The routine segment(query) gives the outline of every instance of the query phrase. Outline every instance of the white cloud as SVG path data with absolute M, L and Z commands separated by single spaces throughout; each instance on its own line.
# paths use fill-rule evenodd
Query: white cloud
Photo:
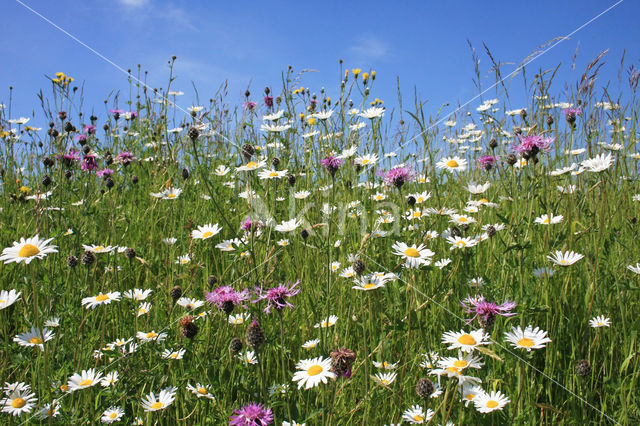
M 378 59 L 382 59 L 386 57 L 391 49 L 387 42 L 370 35 L 361 37 L 351 46 L 349 48 L 349 52 L 359 61 L 364 62 Z
M 136 8 L 146 5 L 148 2 L 148 0 L 119 0 L 119 2 L 123 5 L 127 7 Z

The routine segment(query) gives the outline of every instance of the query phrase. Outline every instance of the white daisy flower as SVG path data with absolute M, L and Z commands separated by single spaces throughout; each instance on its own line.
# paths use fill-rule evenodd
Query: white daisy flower
M 215 398 L 208 389 L 206 385 L 203 385 L 199 383 L 195 383 L 197 384 L 194 386 L 190 385 L 192 384 L 187 384 L 186 389 L 191 392 L 199 398 L 206 398 L 211 400 L 215 400 Z
M 555 264 L 561 266 L 569 266 L 584 258 L 584 255 L 570 251 L 565 251 L 564 253 L 560 251 L 555 251 L 552 255 L 548 255 L 547 258 L 548 259 Z
M 422 424 L 430 421 L 435 414 L 434 410 L 428 409 L 426 413 L 422 407 L 418 405 L 414 405 L 405 411 L 401 418 L 411 424 Z
M 94 309 L 98 306 L 102 304 L 109 304 L 113 301 L 120 301 L 120 292 L 109 292 L 105 294 L 100 293 L 96 296 L 87 297 L 82 299 L 81 304 L 88 309 Z
M 610 318 L 603 316 L 605 315 L 601 315 L 595 317 L 591 319 L 589 323 L 592 328 L 605 327 L 610 327 Z
M 496 410 L 501 410 L 511 401 L 499 391 L 493 391 L 489 394 L 485 393 L 480 394 L 473 399 L 474 405 L 477 411 L 481 413 L 489 413 Z
M 563 221 L 563 215 L 554 216 L 552 212 L 550 215 L 546 214 L 541 215 L 543 216 L 537 217 L 534 222 L 540 224 L 544 225 L 557 224 Z
M 443 333 L 442 342 L 449 344 L 448 350 L 458 349 L 464 352 L 472 352 L 477 346 L 491 344 L 489 335 L 482 329 L 477 329 L 468 333 L 462 330 L 460 332 L 450 331 Z
M 125 414 L 125 410 L 120 407 L 112 406 L 103 412 L 101 419 L 101 422 L 107 424 L 120 421 Z
M 68 387 L 70 392 L 87 388 L 94 386 L 100 383 L 102 378 L 102 373 L 96 373 L 95 369 L 92 368 L 88 370 L 83 370 L 80 374 L 76 373 L 71 376 L 68 381 Z
M 317 358 L 301 360 L 296 366 L 298 371 L 295 373 L 292 380 L 298 383 L 298 388 L 301 389 L 304 385 L 306 390 L 316 386 L 321 382 L 326 383 L 329 378 L 333 379 L 337 376 L 331 371 L 331 359 L 327 358 L 317 357 Z
M 176 387 L 169 387 L 160 391 L 159 395 L 157 397 L 153 392 L 146 396 L 142 399 L 141 406 L 145 412 L 156 411 L 165 409 L 174 402 L 177 389 Z
M 44 343 L 50 340 L 54 337 L 54 333 L 46 328 L 43 328 L 41 332 L 37 327 L 32 327 L 30 331 L 19 334 L 14 337 L 13 341 L 17 343 L 21 346 L 29 347 L 33 347 L 35 346 L 39 347 L 41 351 L 44 351 Z
M 538 327 L 534 328 L 530 325 L 523 330 L 520 326 L 512 328 L 511 332 L 505 332 L 505 340 L 511 343 L 514 348 L 526 349 L 529 353 L 533 349 L 537 349 L 544 348 L 547 342 L 548 343 L 552 341 L 547 336 L 547 332 L 539 329 Z
M 20 298 L 21 292 L 17 292 L 14 288 L 8 291 L 4 290 L 0 291 L 0 310 L 4 309 L 10 306 L 14 303 Z
M 208 224 L 201 226 L 191 232 L 191 239 L 201 239 L 203 240 L 208 239 L 216 235 L 221 232 L 222 228 L 217 223 L 213 225 Z
M 28 264 L 34 259 L 42 259 L 47 255 L 51 253 L 57 253 L 57 246 L 52 245 L 48 245 L 54 238 L 44 239 L 40 239 L 37 234 L 33 237 L 25 239 L 21 237 L 19 242 L 14 242 L 12 247 L 4 248 L 0 257 L 0 261 L 4 261 L 6 264 L 14 262 L 18 263 L 23 262 Z

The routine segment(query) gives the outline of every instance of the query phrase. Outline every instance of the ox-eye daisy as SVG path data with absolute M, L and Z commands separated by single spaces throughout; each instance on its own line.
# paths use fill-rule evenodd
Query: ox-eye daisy
M 4 309 L 10 306 L 14 303 L 20 298 L 21 292 L 17 292 L 14 288 L 8 291 L 4 290 L 0 291 L 0 310 Z
M 307 389 L 317 386 L 320 382 L 327 383 L 328 378 L 335 379 L 335 374 L 331 370 L 331 359 L 327 358 L 317 357 L 317 358 L 302 360 L 296 365 L 297 371 L 294 375 L 292 380 L 298 383 L 298 389 L 302 388 L 303 386 Z
M 6 397 L 0 400 L 0 404 L 2 407 L 2 412 L 8 413 L 14 416 L 19 416 L 23 413 L 30 413 L 33 409 L 37 401 L 35 393 L 31 392 L 31 388 L 27 385 L 25 385 L 15 390 L 6 392 Z
M 156 411 L 165 409 L 174 402 L 177 389 L 176 387 L 169 387 L 160 391 L 159 395 L 157 397 L 153 392 L 143 398 L 141 405 L 145 412 Z
M 456 156 L 453 157 L 446 157 L 442 159 L 436 163 L 436 167 L 440 169 L 444 169 L 450 171 L 459 171 L 461 172 L 467 169 L 467 160 Z
M 551 214 L 543 214 L 542 216 L 538 217 L 535 219 L 535 223 L 541 224 L 544 225 L 557 224 L 563 221 L 563 215 L 555 216 L 554 216 L 552 212 Z
M 206 385 L 203 385 L 199 383 L 195 383 L 197 384 L 194 386 L 190 385 L 192 384 L 187 384 L 186 389 L 191 392 L 199 398 L 207 398 L 215 401 L 215 397 L 211 394 Z
M 512 347 L 525 349 L 529 352 L 533 349 L 537 349 L 544 348 L 547 342 L 548 343 L 552 341 L 547 336 L 547 332 L 542 330 L 537 327 L 535 329 L 530 325 L 523 330 L 520 326 L 516 327 L 512 327 L 512 332 L 505 332 L 505 340 L 511 343 Z
M 603 327 L 610 327 L 610 318 L 603 316 L 605 315 L 601 315 L 595 317 L 590 320 L 590 326 L 594 328 Z
M 489 335 L 485 333 L 483 329 L 477 329 L 468 333 L 462 330 L 460 332 L 450 331 L 443 333 L 442 342 L 449 344 L 448 350 L 459 349 L 464 352 L 471 352 L 481 345 L 487 345 L 491 343 L 489 340 Z
M 46 328 L 41 331 L 33 326 L 30 331 L 16 335 L 13 340 L 15 342 L 22 346 L 38 346 L 44 352 L 44 343 L 52 339 L 54 335 L 54 333 Z
M 71 376 L 68 381 L 68 387 L 70 392 L 91 387 L 96 385 L 100 383 L 102 378 L 102 373 L 96 373 L 94 368 L 87 370 L 83 370 L 80 374 L 76 373 Z
M 412 424 L 422 424 L 431 420 L 431 419 L 436 413 L 432 410 L 428 408 L 426 414 L 424 409 L 418 405 L 414 405 L 403 413 L 402 419 Z
M 108 424 L 120 421 L 125 414 L 125 410 L 120 407 L 112 406 L 103 412 L 101 419 L 102 423 Z
M 377 373 L 371 377 L 375 382 L 383 386 L 388 386 L 394 382 L 397 376 L 397 373 L 392 372 L 390 373 Z
M 19 242 L 14 242 L 12 247 L 4 248 L 0 257 L 0 261 L 4 261 L 6 264 L 14 262 L 19 263 L 24 261 L 27 265 L 34 259 L 42 259 L 48 254 L 57 252 L 57 246 L 52 245 L 48 245 L 54 238 L 44 239 L 40 239 L 38 235 L 33 237 L 25 239 L 21 237 Z
M 109 304 L 113 301 L 120 301 L 120 292 L 109 292 L 105 294 L 100 293 L 96 296 L 87 297 L 82 299 L 81 304 L 86 306 L 87 309 L 95 309 L 98 305 L 105 304 Z
M 493 391 L 489 394 L 483 393 L 477 396 L 473 399 L 474 405 L 477 411 L 483 413 L 487 413 L 491 412 L 495 410 L 501 410 L 511 401 L 499 391 Z
M 210 238 L 218 234 L 223 229 L 217 223 L 213 225 L 207 224 L 203 226 L 198 226 L 197 229 L 192 231 L 191 236 L 194 239 L 202 239 L 202 240 Z
M 431 258 L 434 254 L 434 252 L 430 250 L 423 245 L 413 245 L 410 247 L 405 243 L 396 241 L 392 247 L 394 254 L 402 257 L 405 261 L 404 266 L 408 268 L 418 268 L 422 265 L 429 265 L 431 262 Z
M 555 251 L 552 255 L 548 255 L 547 258 L 552 262 L 557 265 L 562 266 L 569 266 L 573 264 L 582 259 L 584 255 L 570 251 L 563 252 L 559 251 Z

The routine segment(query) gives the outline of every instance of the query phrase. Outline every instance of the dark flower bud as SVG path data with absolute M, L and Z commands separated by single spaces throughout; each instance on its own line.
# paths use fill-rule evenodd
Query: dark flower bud
M 553 125 L 554 121 L 553 117 L 550 115 L 548 115 L 546 119 L 546 123 L 549 127 Z
M 525 109 L 523 109 L 520 111 L 520 115 L 523 120 L 526 119 L 527 115 L 527 113 Z
M 492 138 L 489 143 L 489 146 L 492 150 L 493 149 L 497 148 L 498 144 L 495 138 Z
M 407 197 L 407 204 L 410 206 L 414 206 L 416 203 L 416 199 L 415 197 L 410 195 L 410 196 Z
M 187 168 L 185 166 L 182 170 L 181 175 L 183 179 L 183 180 L 187 180 L 189 177 L 189 172 Z
M 296 181 L 296 177 L 292 174 L 291 174 L 287 176 L 288 182 L 291 187 L 295 186 Z
M 255 319 L 249 327 L 246 333 L 246 341 L 248 345 L 255 349 L 257 349 L 264 344 L 265 340 L 265 334 L 263 330 L 259 325 Z
M 131 259 L 135 258 L 137 254 L 135 250 L 132 248 L 127 248 L 125 252 L 125 257 L 129 259 Z
M 431 380 L 427 378 L 422 378 L 417 382 L 415 390 L 417 395 L 425 401 L 429 399 L 435 390 L 435 386 Z
M 193 141 L 194 141 L 199 137 L 200 133 L 200 132 L 196 127 L 192 126 L 191 126 L 188 131 L 187 133 L 189 138 Z
M 489 225 L 486 229 L 487 234 L 490 238 L 494 236 L 496 233 L 497 232 L 494 226 L 493 225 Z
M 494 325 L 496 316 L 492 312 L 488 312 L 485 316 L 478 316 L 478 321 L 480 326 L 488 333 L 490 333 Z
M 245 97 L 249 98 L 248 97 L 250 96 L 250 92 L 251 91 L 247 90 L 245 92 Z
M 115 185 L 114 181 L 110 178 L 106 178 L 108 179 L 105 179 L 105 184 L 108 189 L 110 189 Z
M 255 151 L 254 147 L 250 144 L 246 143 L 242 146 L 242 154 L 248 161 L 254 155 Z
M 70 255 L 67 259 L 66 261 L 69 268 L 75 268 L 78 264 L 79 263 L 77 257 Z
M 274 168 L 277 168 L 279 165 L 281 161 L 279 157 L 274 157 L 271 163 Z
M 48 167 L 52 167 L 54 165 L 54 161 L 49 157 L 45 157 L 42 161 L 44 166 L 50 168 Z
M 239 338 L 235 337 L 231 339 L 230 345 L 230 349 L 233 353 L 237 353 L 241 351 L 243 347 L 243 343 L 241 339 Z
M 71 132 L 75 129 L 71 122 L 66 122 L 64 128 L 64 129 L 67 133 Z
M 365 263 L 360 259 L 357 259 L 353 264 L 353 268 L 354 272 L 358 275 L 363 275 L 361 274 L 365 271 L 366 267 Z
M 218 280 L 216 276 L 214 275 L 210 275 L 207 280 L 207 282 L 208 286 L 212 288 L 214 286 L 218 283 Z
M 452 237 L 462 237 L 462 231 L 458 228 L 459 227 L 453 226 L 450 232 Z
M 58 114 L 59 119 L 63 121 L 64 120 L 66 119 L 67 115 L 65 111 L 60 111 Z
M 133 175 L 131 179 L 133 184 L 134 184 L 134 185 L 138 183 L 139 179 L 137 175 Z
M 82 265 L 89 266 L 91 265 L 96 261 L 95 254 L 91 251 L 86 250 L 83 254 L 81 258 Z
M 46 175 L 44 175 L 42 179 L 42 185 L 46 187 L 48 187 L 52 182 L 50 176 Z
M 71 170 L 66 170 L 65 173 L 65 178 L 68 180 L 70 180 L 73 174 Z
M 57 138 L 59 135 L 59 133 L 57 129 L 53 128 L 49 130 L 48 133 L 52 138 Z
M 517 161 L 517 157 L 512 153 L 511 153 L 507 155 L 505 160 L 508 165 L 513 166 Z
M 330 353 L 331 361 L 331 370 L 336 374 L 347 378 L 351 378 L 351 367 L 355 360 L 355 353 L 345 347 L 334 350 Z
M 576 363 L 575 369 L 576 373 L 579 377 L 583 377 L 590 376 L 592 372 L 592 369 L 590 364 L 588 360 L 581 360 Z
M 174 303 L 182 296 L 182 290 L 180 286 L 174 286 L 170 291 L 170 295 Z
M 309 231 L 307 229 L 303 229 L 300 234 L 303 239 L 306 240 L 309 236 Z

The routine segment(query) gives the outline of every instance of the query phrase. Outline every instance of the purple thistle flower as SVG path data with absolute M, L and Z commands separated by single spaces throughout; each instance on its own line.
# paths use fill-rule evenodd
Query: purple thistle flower
M 273 414 L 271 408 L 265 408 L 262 404 L 251 402 L 241 408 L 232 412 L 236 415 L 230 416 L 229 426 L 266 426 L 273 422 Z
M 247 110 L 251 111 L 255 108 L 257 104 L 255 102 L 251 101 L 246 101 L 242 104 L 244 109 Z
M 138 115 L 137 111 L 131 111 L 127 114 L 129 115 L 125 118 L 132 120 L 136 119 L 138 116 Z
M 335 157 L 331 155 L 321 160 L 321 164 L 331 175 L 333 177 L 343 162 L 340 158 Z
M 474 317 L 468 320 L 467 319 L 467 324 L 471 323 L 475 318 L 480 317 L 486 322 L 497 315 L 508 317 L 516 315 L 516 314 L 510 311 L 516 307 L 517 303 L 508 300 L 501 304 L 500 305 L 495 302 L 487 302 L 481 294 L 480 296 L 474 297 L 469 296 L 465 299 L 461 301 L 461 304 L 467 313 L 474 313 Z
M 78 134 L 75 138 L 78 142 L 82 143 L 87 141 L 88 139 L 88 135 L 86 134 Z
M 127 151 L 123 151 L 116 156 L 116 160 L 121 163 L 126 165 L 127 164 L 133 161 L 135 161 L 135 157 L 131 152 Z
M 65 160 L 72 161 L 79 161 L 80 159 L 80 153 L 77 151 L 73 149 L 71 149 L 67 154 L 63 155 L 63 159 Z
M 90 171 L 95 170 L 98 168 L 95 155 L 85 155 L 82 161 L 81 168 L 81 170 L 86 171 Z
M 247 289 L 238 292 L 229 286 L 220 286 L 213 291 L 206 294 L 206 299 L 209 303 L 214 304 L 220 309 L 229 314 L 232 312 L 234 307 L 249 299 L 249 293 Z
M 278 286 L 270 289 L 265 292 L 264 289 L 256 288 L 258 298 L 252 302 L 256 303 L 262 300 L 267 300 L 267 305 L 264 310 L 267 314 L 271 313 L 271 308 L 274 308 L 279 311 L 286 307 L 293 309 L 293 305 L 287 301 L 287 298 L 291 297 L 299 293 L 300 289 L 296 288 L 300 282 L 298 279 L 294 284 L 288 283 L 285 285 L 281 284 Z
M 478 162 L 481 166 L 483 168 L 486 170 L 490 170 L 495 164 L 498 160 L 495 156 L 489 155 L 485 156 L 483 156 L 478 159 Z
M 249 217 L 247 216 L 243 222 L 241 226 L 241 230 L 246 231 L 248 231 L 252 229 L 256 229 L 264 226 L 264 223 L 261 221 L 254 221 Z
M 96 172 L 96 176 L 99 177 L 105 177 L 103 178 L 110 177 L 114 172 L 114 170 L 112 169 L 106 168 Z
M 273 107 L 273 102 L 274 98 L 271 96 L 265 96 L 264 100 L 265 106 L 269 108 Z
M 95 134 L 96 130 L 96 126 L 94 125 L 85 125 L 83 128 L 83 132 L 86 134 Z
M 524 156 L 532 156 L 536 154 L 540 151 L 544 151 L 546 152 L 550 151 L 550 146 L 554 139 L 555 138 L 546 138 L 541 135 L 534 135 L 523 136 L 519 135 L 518 134 L 519 144 L 513 146 L 513 149 L 518 153 Z
M 563 113 L 565 116 L 566 117 L 573 115 L 574 119 L 576 115 L 577 116 L 581 116 L 582 112 L 581 108 L 577 107 L 579 108 L 567 108 L 563 109 Z
M 408 167 L 402 166 L 398 166 L 393 168 L 386 172 L 381 172 L 381 174 L 385 183 L 390 186 L 392 185 L 399 189 L 404 185 L 404 183 L 412 181 L 415 177 L 414 172 Z

